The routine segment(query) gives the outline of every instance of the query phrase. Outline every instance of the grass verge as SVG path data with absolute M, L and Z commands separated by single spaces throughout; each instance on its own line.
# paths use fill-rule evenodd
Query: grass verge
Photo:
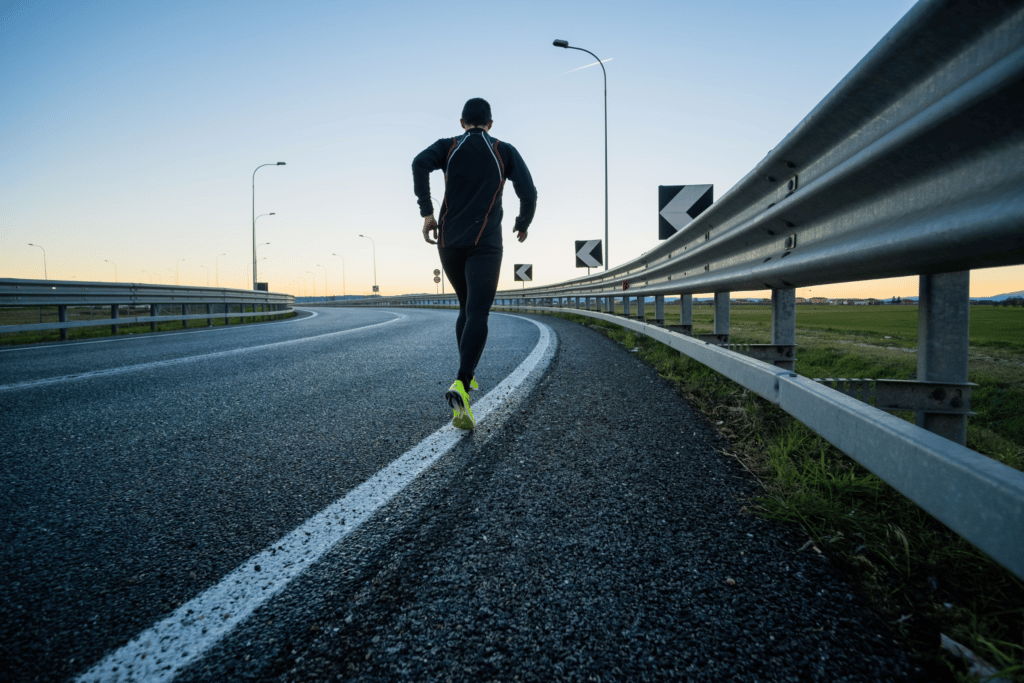
M 941 633 L 966 646 L 998 670 L 998 678 L 1024 682 L 1024 583 L 922 510 L 918 506 L 782 410 L 707 367 L 654 340 L 609 323 L 580 316 L 556 314 L 562 318 L 601 329 L 608 336 L 632 350 L 670 382 L 723 432 L 733 446 L 724 455 L 736 458 L 763 483 L 764 493 L 752 502 L 749 508 L 767 517 L 800 526 L 810 538 L 803 551 L 825 553 L 888 628 L 892 636 L 904 644 L 933 680 L 976 681 L 961 662 L 939 647 Z M 1024 386 L 987 376 L 971 378 L 981 385 L 972 398 L 972 407 L 979 413 L 969 428 L 968 447 L 1024 471 L 1024 432 L 1019 421 L 1024 405 Z M 801 346 L 796 371 L 809 376 L 896 378 L 913 376 L 913 361 L 890 354 L 880 358 L 855 347 Z
M 0 345 L 22 345 L 60 341 L 59 330 L 43 330 L 0 334 Z M 115 336 L 109 324 L 88 327 L 68 328 L 68 341 L 103 338 Z M 228 324 L 232 326 L 287 319 L 297 315 L 293 312 L 286 315 L 279 316 L 255 315 L 244 318 L 245 322 L 240 318 L 231 318 L 229 323 L 225 323 L 224 317 L 212 319 L 212 327 L 220 327 Z M 179 331 L 185 329 L 195 329 L 209 327 L 205 318 L 185 321 L 169 321 L 157 323 L 156 332 Z M 122 324 L 118 326 L 117 336 L 145 334 L 153 331 L 149 322 L 138 324 Z

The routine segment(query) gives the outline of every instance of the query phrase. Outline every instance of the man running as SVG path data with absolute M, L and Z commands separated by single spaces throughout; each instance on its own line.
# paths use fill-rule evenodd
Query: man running
M 412 166 L 414 186 L 423 222 L 422 234 L 428 244 L 437 244 L 442 266 L 458 297 L 460 309 L 456 325 L 456 335 L 460 358 L 457 377 L 444 396 L 453 410 L 453 424 L 460 429 L 473 429 L 475 423 L 467 391 L 477 389 L 475 370 L 486 343 L 488 314 L 496 293 L 503 251 L 501 231 L 503 186 L 507 178 L 512 181 L 521 206 L 513 228 L 520 243 L 524 241 L 535 213 L 537 192 L 526 164 L 513 146 L 488 135 L 493 123 L 489 103 L 479 97 L 466 101 L 460 122 L 464 132 L 462 136 L 440 139 L 415 157 Z M 435 170 L 444 170 L 445 190 L 439 221 L 435 220 L 429 185 L 429 173 Z

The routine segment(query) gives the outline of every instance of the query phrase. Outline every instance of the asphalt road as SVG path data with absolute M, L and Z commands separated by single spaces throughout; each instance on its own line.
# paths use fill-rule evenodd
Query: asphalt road
M 756 486 L 738 465 L 715 450 L 725 445 L 712 427 L 628 351 L 586 328 L 545 317 L 494 315 L 474 402 L 486 416 L 473 434 L 454 433 L 443 394 L 456 366 L 452 312 L 408 309 L 316 309 L 317 316 L 260 325 L 0 351 L 0 516 L 0 681 L 112 680 L 454 680 L 913 680 L 913 663 L 878 627 L 830 566 L 791 532 L 741 511 Z

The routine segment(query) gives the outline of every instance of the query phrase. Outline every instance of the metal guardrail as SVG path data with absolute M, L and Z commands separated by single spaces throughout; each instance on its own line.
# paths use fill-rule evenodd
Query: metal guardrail
M 120 325 L 148 323 L 155 332 L 158 322 L 179 321 L 186 327 L 189 320 L 205 319 L 210 327 L 216 317 L 227 322 L 231 319 L 286 315 L 294 311 L 293 295 L 245 290 L 158 285 L 10 279 L 0 279 L 0 307 L 57 307 L 58 321 L 9 325 L 0 325 L 0 334 L 29 331 L 60 330 L 60 339 L 67 339 L 67 329 L 110 324 L 115 335 Z M 68 308 L 98 306 L 109 307 L 110 317 L 85 320 L 68 320 Z M 131 315 L 131 311 L 140 307 L 149 307 L 149 315 Z M 165 307 L 180 307 L 180 314 L 159 314 Z M 206 308 L 202 313 L 191 312 L 196 306 Z M 121 316 L 122 307 L 128 307 L 129 315 Z
M 970 388 L 967 376 L 970 269 L 1024 264 L 1024 130 L 1019 107 L 1024 98 L 1024 1 L 978 4 L 967 0 L 926 0 L 917 4 L 791 133 L 739 183 L 682 230 L 641 257 L 601 273 L 551 285 L 498 292 L 497 309 L 569 312 L 612 321 L 658 340 L 703 363 L 781 407 L 1016 574 L 1024 579 L 1024 474 L 965 448 Z M 883 409 L 917 411 L 916 426 L 863 401 L 845 384 L 837 389 L 793 373 L 796 315 L 795 288 L 910 275 L 920 276 L 918 381 L 881 385 Z M 728 349 L 730 291 L 772 290 L 772 343 L 757 349 Z M 714 336 L 691 337 L 693 293 L 715 292 Z M 340 305 L 394 306 L 457 305 L 454 296 L 421 295 L 376 297 Z M 665 295 L 680 296 L 680 326 L 665 326 Z M 647 322 L 646 299 L 654 297 L 654 321 Z M 620 299 L 624 315 L 614 315 L 616 299 Z

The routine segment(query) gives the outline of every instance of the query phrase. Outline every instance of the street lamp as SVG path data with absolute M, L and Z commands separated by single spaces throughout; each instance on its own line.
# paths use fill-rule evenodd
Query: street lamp
M 324 295 L 326 298 L 327 294 L 327 271 L 326 267 L 320 264 L 317 264 L 317 267 L 320 267 L 324 269 L 324 277 L 325 281 L 324 290 Z
M 379 289 L 377 285 L 376 269 L 375 260 L 375 241 L 371 238 L 363 235 L 359 235 L 359 237 L 369 239 L 373 246 L 373 254 L 374 276 L 374 280 L 373 293 L 379 294 Z
M 44 280 L 48 280 L 45 249 L 39 245 L 31 244 L 33 243 L 28 243 L 28 246 L 36 247 L 41 249 L 43 253 L 44 269 Z
M 343 257 L 335 253 L 331 255 L 342 259 L 343 265 L 343 296 L 347 295 L 346 294 L 345 287 L 345 262 Z
M 261 243 L 261 244 L 256 246 L 257 251 L 258 249 L 258 247 L 261 246 L 266 246 L 270 244 L 269 242 L 267 243 Z
M 608 252 L 609 248 L 608 223 L 608 157 L 607 114 L 607 76 L 605 68 L 602 61 L 593 53 L 585 49 L 569 45 L 568 41 L 564 40 L 553 40 L 553 46 L 569 49 L 574 49 L 586 52 L 595 58 L 601 66 L 604 77 L 604 125 L 605 131 L 604 135 L 605 149 L 605 226 L 604 263 L 606 272 L 609 267 L 609 259 Z
M 186 260 L 187 259 L 182 258 L 176 262 L 175 271 L 175 285 L 177 286 L 179 283 L 179 266 L 180 262 L 182 262 Z
M 216 280 L 215 285 L 219 288 L 219 257 L 227 254 L 223 253 L 215 256 L 215 266 Z
M 115 279 L 115 283 L 119 282 L 118 281 L 117 271 L 117 267 L 115 263 L 109 260 L 104 260 L 104 262 L 111 263 L 114 267 Z
M 252 178 L 252 213 L 253 217 L 252 228 L 253 258 L 253 268 L 252 272 L 253 282 L 253 290 L 257 290 L 257 267 L 255 227 L 256 222 L 255 207 L 255 175 L 258 170 L 264 166 L 276 165 L 277 166 L 284 166 L 286 162 L 276 162 L 276 164 L 263 164 L 259 166 L 254 170 Z

